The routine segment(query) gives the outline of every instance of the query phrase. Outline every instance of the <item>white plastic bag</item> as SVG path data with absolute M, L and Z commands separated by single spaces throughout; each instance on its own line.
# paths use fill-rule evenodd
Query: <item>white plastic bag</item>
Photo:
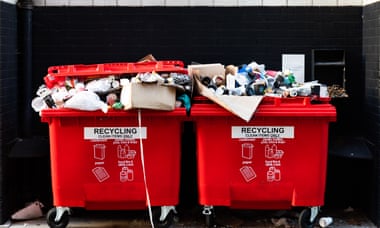
M 102 93 L 106 92 L 111 89 L 112 78 L 100 78 L 102 79 L 93 80 L 87 83 L 86 85 L 86 89 L 90 91 L 97 92 L 102 92 Z
M 81 91 L 73 95 L 73 97 L 66 101 L 64 105 L 65 108 L 69 108 L 81 110 L 88 111 L 102 110 L 106 114 L 108 110 L 108 107 L 106 103 L 100 100 L 99 96 L 95 93 L 90 91 Z

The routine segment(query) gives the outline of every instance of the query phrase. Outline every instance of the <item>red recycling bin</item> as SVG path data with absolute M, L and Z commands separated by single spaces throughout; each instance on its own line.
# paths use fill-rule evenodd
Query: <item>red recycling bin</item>
M 192 106 L 191 114 L 195 119 L 196 129 L 199 204 L 206 206 L 224 206 L 240 209 L 288 209 L 294 206 L 323 206 L 324 198 L 328 144 L 329 123 L 336 120 L 336 109 L 327 102 L 312 104 L 309 97 L 285 98 L 277 98 L 265 97 L 248 123 L 215 104 L 198 103 Z
M 122 210 L 147 209 L 146 186 L 149 194 L 151 206 L 177 205 L 179 201 L 181 119 L 186 116 L 185 108 L 178 108 L 171 112 L 148 110 L 141 110 L 141 126 L 139 125 L 138 110 L 129 111 L 111 110 L 106 114 L 100 111 L 79 111 L 68 109 L 46 109 L 41 111 L 41 120 L 49 125 L 53 198 L 55 207 L 78 207 L 93 210 Z M 143 153 L 146 173 L 146 185 L 145 184 L 141 157 Z M 54 213 L 51 223 L 58 223 Z

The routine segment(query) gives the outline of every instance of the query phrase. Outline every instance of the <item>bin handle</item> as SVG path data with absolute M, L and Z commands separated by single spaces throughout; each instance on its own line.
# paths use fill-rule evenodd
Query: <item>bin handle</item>
M 290 102 L 288 102 L 287 104 L 286 99 L 292 100 L 296 100 L 298 101 L 293 103 L 294 104 L 298 105 L 301 104 L 304 106 L 310 106 L 311 104 L 311 99 L 310 97 L 306 97 L 288 98 L 276 98 L 278 97 L 272 99 L 272 101 L 274 106 L 279 106 L 289 104 L 291 105 L 292 103 Z

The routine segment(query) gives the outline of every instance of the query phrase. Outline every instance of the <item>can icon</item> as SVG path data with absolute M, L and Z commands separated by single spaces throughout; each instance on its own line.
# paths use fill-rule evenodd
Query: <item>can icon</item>
M 269 167 L 269 170 L 267 172 L 267 180 L 268 182 L 279 181 L 281 180 L 281 174 L 280 170 L 275 168 L 275 167 L 271 166 L 273 167 Z
M 128 169 L 128 167 L 123 167 L 121 172 L 120 173 L 120 182 L 133 181 L 134 179 L 134 174 L 132 169 Z

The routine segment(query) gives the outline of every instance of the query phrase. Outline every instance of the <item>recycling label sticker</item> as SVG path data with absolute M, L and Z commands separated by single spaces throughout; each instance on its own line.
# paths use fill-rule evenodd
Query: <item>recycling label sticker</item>
M 84 127 L 84 139 L 87 140 L 111 139 L 139 139 L 141 136 L 142 140 L 147 138 L 147 127 L 94 127 Z M 141 128 L 141 133 L 140 131 Z
M 293 139 L 294 137 L 294 126 L 232 126 L 231 129 L 231 138 L 289 138 Z

